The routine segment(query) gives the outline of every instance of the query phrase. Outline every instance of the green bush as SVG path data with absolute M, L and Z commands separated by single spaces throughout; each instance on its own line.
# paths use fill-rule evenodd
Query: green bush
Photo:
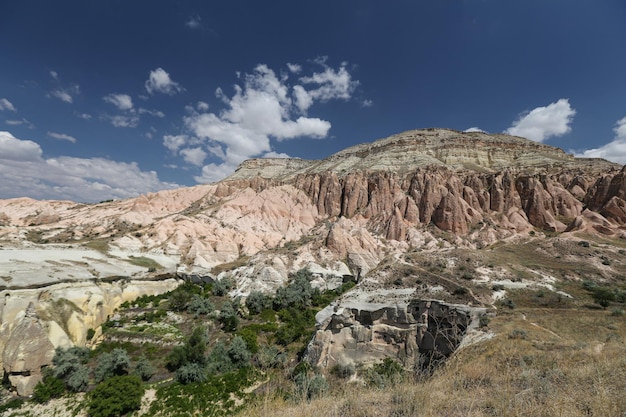
M 141 380 L 138 376 L 132 375 L 126 375 L 124 376 L 115 376 L 108 379 L 96 386 L 89 396 L 89 413 L 90 417 L 110 417 L 121 416 L 133 411 L 140 409 L 144 390 Z
M 222 341 L 218 341 L 215 345 L 211 351 L 208 356 L 207 363 L 207 369 L 210 374 L 220 374 L 224 373 L 229 372 L 235 369 L 230 357 L 228 350 L 225 345 Z
M 33 401 L 40 403 L 44 403 L 48 401 L 53 398 L 58 398 L 62 396 L 65 392 L 65 385 L 62 379 L 56 378 L 50 373 L 49 373 L 44 376 L 42 381 L 38 382 L 34 389 L 33 396 Z
M 83 391 L 87 388 L 89 372 L 85 364 L 89 358 L 89 350 L 84 348 L 73 347 L 68 349 L 57 348 L 52 361 L 53 367 L 51 375 L 55 378 L 63 380 L 67 388 L 75 392 Z
M 250 360 L 252 355 L 248 349 L 246 343 L 242 337 L 236 336 L 231 342 L 228 351 L 228 355 L 233 365 L 237 368 L 242 368 L 249 365 Z
M 298 397 L 309 400 L 323 396 L 328 391 L 329 387 L 328 383 L 323 375 L 315 375 L 309 378 L 306 374 L 302 373 L 296 377 L 296 392 Z
M 593 289 L 592 296 L 595 302 L 604 308 L 608 307 L 611 302 L 615 300 L 615 294 L 610 288 L 597 286 Z
M 253 329 L 249 327 L 245 327 L 237 331 L 237 336 L 241 337 L 244 341 L 248 350 L 252 354 L 256 354 L 259 350 L 259 345 L 257 339 L 257 333 L 255 333 Z
M 222 306 L 218 317 L 218 321 L 222 324 L 223 331 L 231 332 L 235 331 L 239 323 L 239 318 L 238 318 L 236 309 L 230 301 L 226 301 Z
M 82 392 L 86 391 L 89 381 L 89 369 L 85 365 L 81 365 L 73 371 L 65 380 L 66 385 L 68 389 L 74 392 Z
M 384 388 L 394 384 L 400 379 L 404 373 L 404 368 L 397 362 L 390 358 L 385 358 L 382 362 L 374 364 L 372 367 L 367 369 L 364 376 L 368 385 L 380 388 Z
M 204 366 L 207 360 L 205 352 L 208 341 L 205 329 L 201 327 L 196 327 L 193 331 L 191 335 L 184 345 L 175 347 L 168 356 L 166 360 L 166 366 L 170 371 L 174 371 L 187 364 L 192 363 L 196 363 Z
M 192 362 L 184 365 L 179 368 L 176 373 L 176 377 L 177 381 L 183 384 L 187 384 L 197 382 L 205 382 L 207 379 L 207 372 L 205 367 L 201 364 Z
M 312 273 L 307 269 L 301 269 L 292 276 L 290 282 L 286 287 L 282 287 L 277 290 L 273 303 L 274 310 L 279 310 L 291 307 L 305 307 L 311 305 L 311 301 L 314 294 L 314 290 L 311 286 L 310 281 L 312 278 Z
M 189 302 L 187 306 L 187 311 L 194 314 L 197 317 L 201 315 L 208 315 L 214 311 L 214 307 L 210 300 L 206 298 L 196 294 L 194 294 Z
M 352 364 L 337 364 L 331 368 L 330 372 L 334 375 L 338 377 L 343 379 L 348 378 L 354 374 L 356 370 L 355 371 L 355 366 Z
M 212 285 L 211 290 L 213 295 L 218 296 L 225 296 L 228 292 L 228 291 L 234 287 L 233 281 L 229 277 L 225 277 L 221 279 L 216 281 Z
M 260 314 L 264 310 L 271 307 L 272 303 L 272 299 L 259 291 L 251 291 L 246 300 L 245 304 L 251 314 L 255 315 Z
M 94 374 L 96 382 L 100 382 L 113 376 L 119 376 L 128 374 L 128 371 L 130 367 L 130 359 L 125 349 L 117 348 L 109 353 L 102 353 L 98 359 Z
M 258 365 L 261 369 L 267 369 L 280 367 L 286 363 L 287 358 L 286 354 L 282 352 L 275 346 L 269 346 L 265 345 L 261 346 L 256 356 L 256 360 Z
M 89 328 L 87 331 L 86 338 L 88 341 L 92 340 L 95 335 L 96 332 L 95 331 L 93 328 Z
M 142 381 L 148 381 L 156 373 L 156 369 L 147 358 L 141 357 L 137 362 L 134 368 L 134 373 L 142 379 Z

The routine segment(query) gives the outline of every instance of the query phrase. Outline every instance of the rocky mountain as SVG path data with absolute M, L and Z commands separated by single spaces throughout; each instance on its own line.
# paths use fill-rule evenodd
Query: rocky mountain
M 286 283 L 289 273 L 305 267 L 315 273 L 317 287 L 334 288 L 346 278 L 358 281 L 356 289 L 318 319 L 321 327 L 309 357 L 316 363 L 341 355 L 324 350 L 336 335 L 335 324 L 352 329 L 338 347 L 364 336 L 370 361 L 401 349 L 375 347 L 390 338 L 371 336 L 374 323 L 384 324 L 391 335 L 410 324 L 410 336 L 404 331 L 403 355 L 421 349 L 420 321 L 424 311 L 447 312 L 455 303 L 480 308 L 462 313 L 474 318 L 503 295 L 502 289 L 492 290 L 492 285 L 540 285 L 553 290 L 555 280 L 582 280 L 582 275 L 608 281 L 626 272 L 620 244 L 626 239 L 626 168 L 600 159 L 578 159 L 556 148 L 517 137 L 436 129 L 409 131 L 367 144 L 351 147 L 318 162 L 295 159 L 255 159 L 244 162 L 233 175 L 218 183 L 143 195 L 134 199 L 87 204 L 65 201 L 36 201 L 24 198 L 0 201 L 0 312 L 2 319 L 0 342 L 4 371 L 15 377 L 39 372 L 43 360 L 33 361 L 34 369 L 23 368 L 28 351 L 15 353 L 17 329 L 24 325 L 48 335 L 42 339 L 38 358 L 45 358 L 52 345 L 85 344 L 87 329 L 96 329 L 121 303 L 139 295 L 171 290 L 179 278 L 210 280 L 230 275 L 238 282 L 234 295 L 247 295 L 251 290 L 272 291 Z M 593 239 L 603 243 L 595 252 L 577 243 Z M 432 309 L 416 300 L 439 300 Z M 524 256 L 545 261 L 533 265 Z M 468 329 L 471 318 L 464 318 L 462 329 Z M 557 255 L 564 269 L 552 262 Z M 519 256 L 511 259 L 510 252 L 516 250 Z

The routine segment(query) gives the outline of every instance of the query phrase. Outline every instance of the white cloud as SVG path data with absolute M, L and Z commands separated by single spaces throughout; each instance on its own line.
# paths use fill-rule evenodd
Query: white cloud
M 188 139 L 188 135 L 167 135 L 163 137 L 163 143 L 165 147 L 173 153 L 177 153 L 179 149 L 187 143 Z
M 13 126 L 25 125 L 27 128 L 32 129 L 34 128 L 34 125 L 24 118 L 20 119 L 17 119 L 7 120 L 4 122 L 8 125 Z
M 164 145 L 175 154 L 180 149 L 191 145 L 190 141 L 201 141 L 193 146 L 201 145 L 205 151 L 221 160 L 221 163 L 213 163 L 204 167 L 201 175 L 195 178 L 199 181 L 215 181 L 231 173 L 243 160 L 262 155 L 279 155 L 272 152 L 271 139 L 280 141 L 299 137 L 320 138 L 326 137 L 331 126 L 330 122 L 316 118 L 306 116 L 306 112 L 316 101 L 323 102 L 334 99 L 348 100 L 358 84 L 349 73 L 344 62 L 337 70 L 329 67 L 323 59 L 314 62 L 323 67 L 321 72 L 314 72 L 310 75 L 300 77 L 297 84 L 293 86 L 288 83 L 288 75 L 283 74 L 279 77 L 273 70 L 262 64 L 258 65 L 251 74 L 237 74 L 242 83 L 234 86 L 234 94 L 229 98 L 220 87 L 216 89 L 216 95 L 225 105 L 225 109 L 218 113 L 199 113 L 190 109 L 190 115 L 184 118 L 185 127 L 193 134 L 189 136 L 164 136 Z M 288 64 L 292 74 L 295 70 L 302 71 L 293 64 Z
M 469 128 L 464 130 L 464 132 L 470 133 L 473 132 L 486 133 L 485 131 L 477 127 L 471 127 Z
M 284 153 L 279 153 L 272 151 L 263 155 L 263 158 L 290 158 L 290 156 L 288 154 Z
M 618 120 L 614 129 L 615 135 L 614 140 L 598 148 L 586 150 L 575 155 L 579 157 L 594 158 L 603 158 L 626 166 L 626 117 L 622 118 L 623 119 Z
M 85 113 L 78 113 L 78 112 L 74 114 L 79 118 L 83 119 L 84 120 L 88 120 L 92 118 L 93 117 L 89 114 Z
M 4 163 L 11 161 L 26 162 L 40 160 L 42 153 L 42 151 L 38 144 L 29 140 L 20 140 L 15 138 L 11 133 L 4 131 L 0 131 L 0 160 Z M 4 164 L 0 164 L 1 167 Z
M 161 182 L 155 171 L 142 171 L 135 162 L 128 163 L 99 158 L 85 158 L 61 157 L 44 159 L 41 147 L 33 141 L 17 139 L 8 132 L 0 132 L 0 198 L 27 196 L 42 199 L 67 199 L 76 201 L 93 202 L 112 198 L 119 199 L 132 197 L 143 193 L 178 187 L 177 184 Z
M 180 154 L 186 162 L 196 166 L 202 166 L 204 161 L 207 157 L 207 153 L 199 147 L 193 148 L 188 148 L 180 150 Z
M 150 110 L 142 108 L 139 108 L 138 111 L 139 114 L 148 114 L 152 116 L 160 118 L 164 118 L 166 116 L 165 115 L 162 111 L 156 110 Z
M 312 76 L 299 78 L 303 84 L 309 84 L 318 85 L 318 87 L 310 92 L 315 98 L 324 101 L 332 99 L 342 99 L 346 100 L 350 98 L 352 93 L 359 83 L 358 81 L 352 80 L 351 74 L 346 69 L 347 63 L 343 62 L 337 71 L 325 64 L 325 59 L 317 62 L 324 67 L 324 72 L 315 72 Z
M 204 112 L 208 110 L 209 108 L 209 104 L 205 102 L 201 101 L 198 101 L 196 108 L 200 111 Z
M 576 112 L 571 106 L 568 99 L 561 99 L 544 107 L 538 107 L 523 115 L 516 121 L 512 125 L 506 132 L 511 135 L 520 136 L 534 141 L 541 142 L 553 136 L 561 136 L 571 131 L 570 125 Z
M 372 100 L 368 99 L 364 99 L 361 104 L 363 108 L 364 107 L 372 107 L 374 103 L 373 102 Z
M 80 89 L 78 85 L 74 85 L 67 88 L 59 88 L 50 92 L 48 96 L 54 97 L 64 102 L 72 104 L 75 97 L 80 94 Z
M 66 134 L 53 132 L 47 131 L 47 135 L 53 138 L 60 140 L 64 140 L 68 141 L 72 143 L 76 143 L 77 139 L 74 137 Z
M 129 110 L 133 108 L 132 98 L 126 94 L 109 94 L 103 97 L 103 99 L 106 102 L 111 104 L 115 106 L 120 110 L 124 111 Z
M 287 63 L 287 68 L 288 66 L 289 71 L 295 74 L 299 73 L 303 70 L 302 69 L 301 65 L 297 64 Z
M 172 95 L 184 91 L 184 88 L 180 84 L 176 82 L 171 79 L 169 74 L 163 68 L 158 68 L 150 72 L 149 79 L 145 83 L 145 88 L 150 94 L 154 94 L 156 92 Z
M 53 79 L 58 80 L 58 73 L 56 71 L 52 70 L 50 71 L 50 75 Z
M 223 163 L 219 164 L 211 163 L 211 164 L 203 166 L 200 176 L 194 176 L 194 180 L 200 183 L 210 183 L 218 181 L 224 178 L 233 173 L 237 166 L 227 163 Z
M 185 22 L 185 26 L 186 26 L 192 29 L 197 29 L 201 28 L 202 24 L 201 22 L 202 20 L 200 16 L 198 15 L 193 15 L 195 16 L 190 16 L 188 20 Z
M 2 111 L 6 110 L 15 112 L 17 111 L 13 104 L 7 99 L 5 98 L 1 98 L 0 101 L 0 111 Z
M 128 114 L 130 115 L 125 115 L 105 116 L 106 119 L 110 120 L 111 124 L 115 127 L 124 128 L 133 128 L 138 126 L 139 122 L 139 117 L 135 114 Z

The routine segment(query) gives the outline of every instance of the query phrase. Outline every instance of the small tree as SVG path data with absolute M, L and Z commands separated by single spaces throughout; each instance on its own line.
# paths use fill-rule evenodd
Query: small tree
M 156 373 L 156 369 L 146 357 L 141 357 L 136 364 L 134 369 L 134 373 L 141 378 L 143 382 L 150 380 L 151 377 Z
M 52 377 L 63 380 L 67 388 L 75 392 L 83 391 L 87 388 L 89 371 L 85 364 L 89 357 L 89 350 L 84 348 L 73 347 L 68 349 L 56 348 L 55 355 L 52 360 L 53 364 Z
M 240 368 L 244 367 L 248 365 L 251 358 L 251 354 L 247 347 L 245 342 L 242 337 L 236 336 L 231 342 L 230 346 L 228 350 L 228 355 L 231 361 L 236 368 Z
M 235 331 L 239 323 L 239 320 L 237 316 L 237 313 L 233 305 L 230 301 L 226 301 L 222 306 L 220 313 L 218 317 L 218 321 L 222 324 L 223 329 L 228 332 L 232 332 Z
M 69 377 L 65 379 L 66 384 L 69 389 L 74 392 L 84 392 L 87 388 L 89 380 L 89 369 L 84 365 L 80 365 Z
M 117 348 L 109 353 L 103 353 L 98 359 L 97 366 L 95 370 L 95 376 L 96 382 L 100 382 L 109 377 L 116 376 L 126 375 L 130 367 L 130 359 L 126 351 L 121 348 Z
M 187 311 L 194 314 L 197 318 L 200 315 L 207 315 L 213 312 L 214 308 L 213 304 L 206 298 L 196 294 L 194 294 L 191 299 L 187 307 Z
M 225 296 L 228 292 L 228 291 L 234 287 L 234 284 L 230 278 L 225 277 L 221 279 L 216 281 L 212 285 L 212 294 L 216 296 Z
M 208 357 L 208 363 L 207 368 L 209 373 L 214 374 L 229 372 L 234 370 L 234 366 L 229 355 L 228 350 L 223 342 L 218 341 L 210 353 Z
M 204 366 L 200 364 L 196 363 L 189 363 L 179 368 L 176 373 L 176 378 L 180 383 L 185 384 L 197 382 L 203 382 L 207 380 L 207 372 Z
M 139 377 L 134 375 L 127 375 L 123 376 L 115 376 L 108 379 L 101 383 L 93 390 L 89 396 L 89 413 L 90 417 L 111 417 L 124 415 L 132 411 L 139 410 L 141 406 L 141 402 L 144 392 L 144 388 Z
M 254 315 L 259 314 L 265 309 L 271 307 L 271 299 L 261 292 L 259 291 L 251 291 L 247 298 L 245 303 L 247 308 L 250 313 Z
M 49 372 L 47 372 L 42 381 L 38 382 L 34 389 L 33 396 L 33 400 L 39 403 L 44 403 L 48 401 L 53 398 L 58 398 L 62 396 L 65 392 L 65 385 L 62 379 L 56 378 Z
M 203 366 L 206 364 L 206 358 L 205 354 L 206 346 L 208 342 L 205 330 L 201 327 L 198 327 L 193 330 L 192 334 L 183 346 L 177 346 L 171 351 L 167 358 L 167 367 L 170 371 L 174 371 L 189 363 L 197 363 Z
M 598 286 L 593 289 L 592 295 L 595 302 L 604 308 L 608 307 L 611 302 L 615 300 L 615 294 L 610 288 Z

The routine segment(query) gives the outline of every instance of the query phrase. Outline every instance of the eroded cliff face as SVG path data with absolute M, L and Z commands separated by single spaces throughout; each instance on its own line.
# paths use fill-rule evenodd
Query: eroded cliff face
M 463 341 L 467 331 L 477 327 L 478 317 L 485 312 L 485 308 L 473 308 L 463 305 L 453 305 L 437 301 L 412 299 L 405 302 L 397 302 L 390 304 L 340 302 L 329 310 L 320 312 L 318 329 L 307 348 L 305 359 L 312 365 L 329 371 L 337 366 L 366 367 L 387 358 L 392 358 L 410 369 L 426 370 L 451 355 Z
M 26 289 L 0 292 L 0 367 L 8 377 L 12 385 L 20 396 L 31 395 L 35 386 L 42 378 L 42 369 L 51 365 L 55 347 L 67 348 L 73 346 L 86 346 L 88 329 L 96 330 L 95 339 L 99 336 L 100 325 L 109 318 L 124 301 L 133 300 L 142 295 L 153 295 L 172 290 L 179 285 L 179 281 L 174 279 L 146 282 L 121 280 L 116 282 L 106 283 L 83 282 L 71 284 L 57 284 L 41 289 Z
M 237 295 L 245 295 L 252 290 L 273 291 L 286 282 L 289 273 L 304 267 L 316 272 L 320 286 L 330 288 L 336 277 L 351 275 L 360 281 L 387 259 L 399 259 L 409 251 L 438 251 L 454 247 L 481 248 L 503 239 L 529 236 L 529 232 L 582 232 L 626 239 L 626 168 L 598 159 L 577 159 L 557 148 L 506 135 L 469 134 L 441 128 L 406 132 L 368 144 L 354 146 L 318 162 L 293 159 L 250 160 L 243 163 L 235 174 L 219 183 L 154 193 L 127 200 L 88 205 L 64 201 L 0 200 L 0 280 L 2 320 L 0 352 L 4 352 L 31 300 L 52 346 L 84 343 L 87 329 L 96 328 L 121 301 L 152 291 L 150 285 L 104 290 L 99 281 L 122 277 L 138 281 L 174 274 L 212 278 L 231 275 L 238 284 Z M 342 357 L 339 351 L 326 352 L 325 340 L 335 340 L 365 362 L 389 355 L 411 362 L 433 336 L 421 312 L 407 301 L 405 307 L 353 308 L 346 305 L 317 337 L 322 347 L 310 350 L 314 362 L 330 364 Z M 458 320 L 452 327 L 456 333 L 469 324 Z M 14 367 L 13 353 L 7 354 L 6 370 Z M 444 310 L 443 304 L 433 304 L 427 311 Z M 54 293 L 53 285 L 61 285 L 65 290 Z M 610 268 L 605 265 L 597 268 L 603 274 Z M 442 351 L 440 340 L 434 337 L 433 342 Z

